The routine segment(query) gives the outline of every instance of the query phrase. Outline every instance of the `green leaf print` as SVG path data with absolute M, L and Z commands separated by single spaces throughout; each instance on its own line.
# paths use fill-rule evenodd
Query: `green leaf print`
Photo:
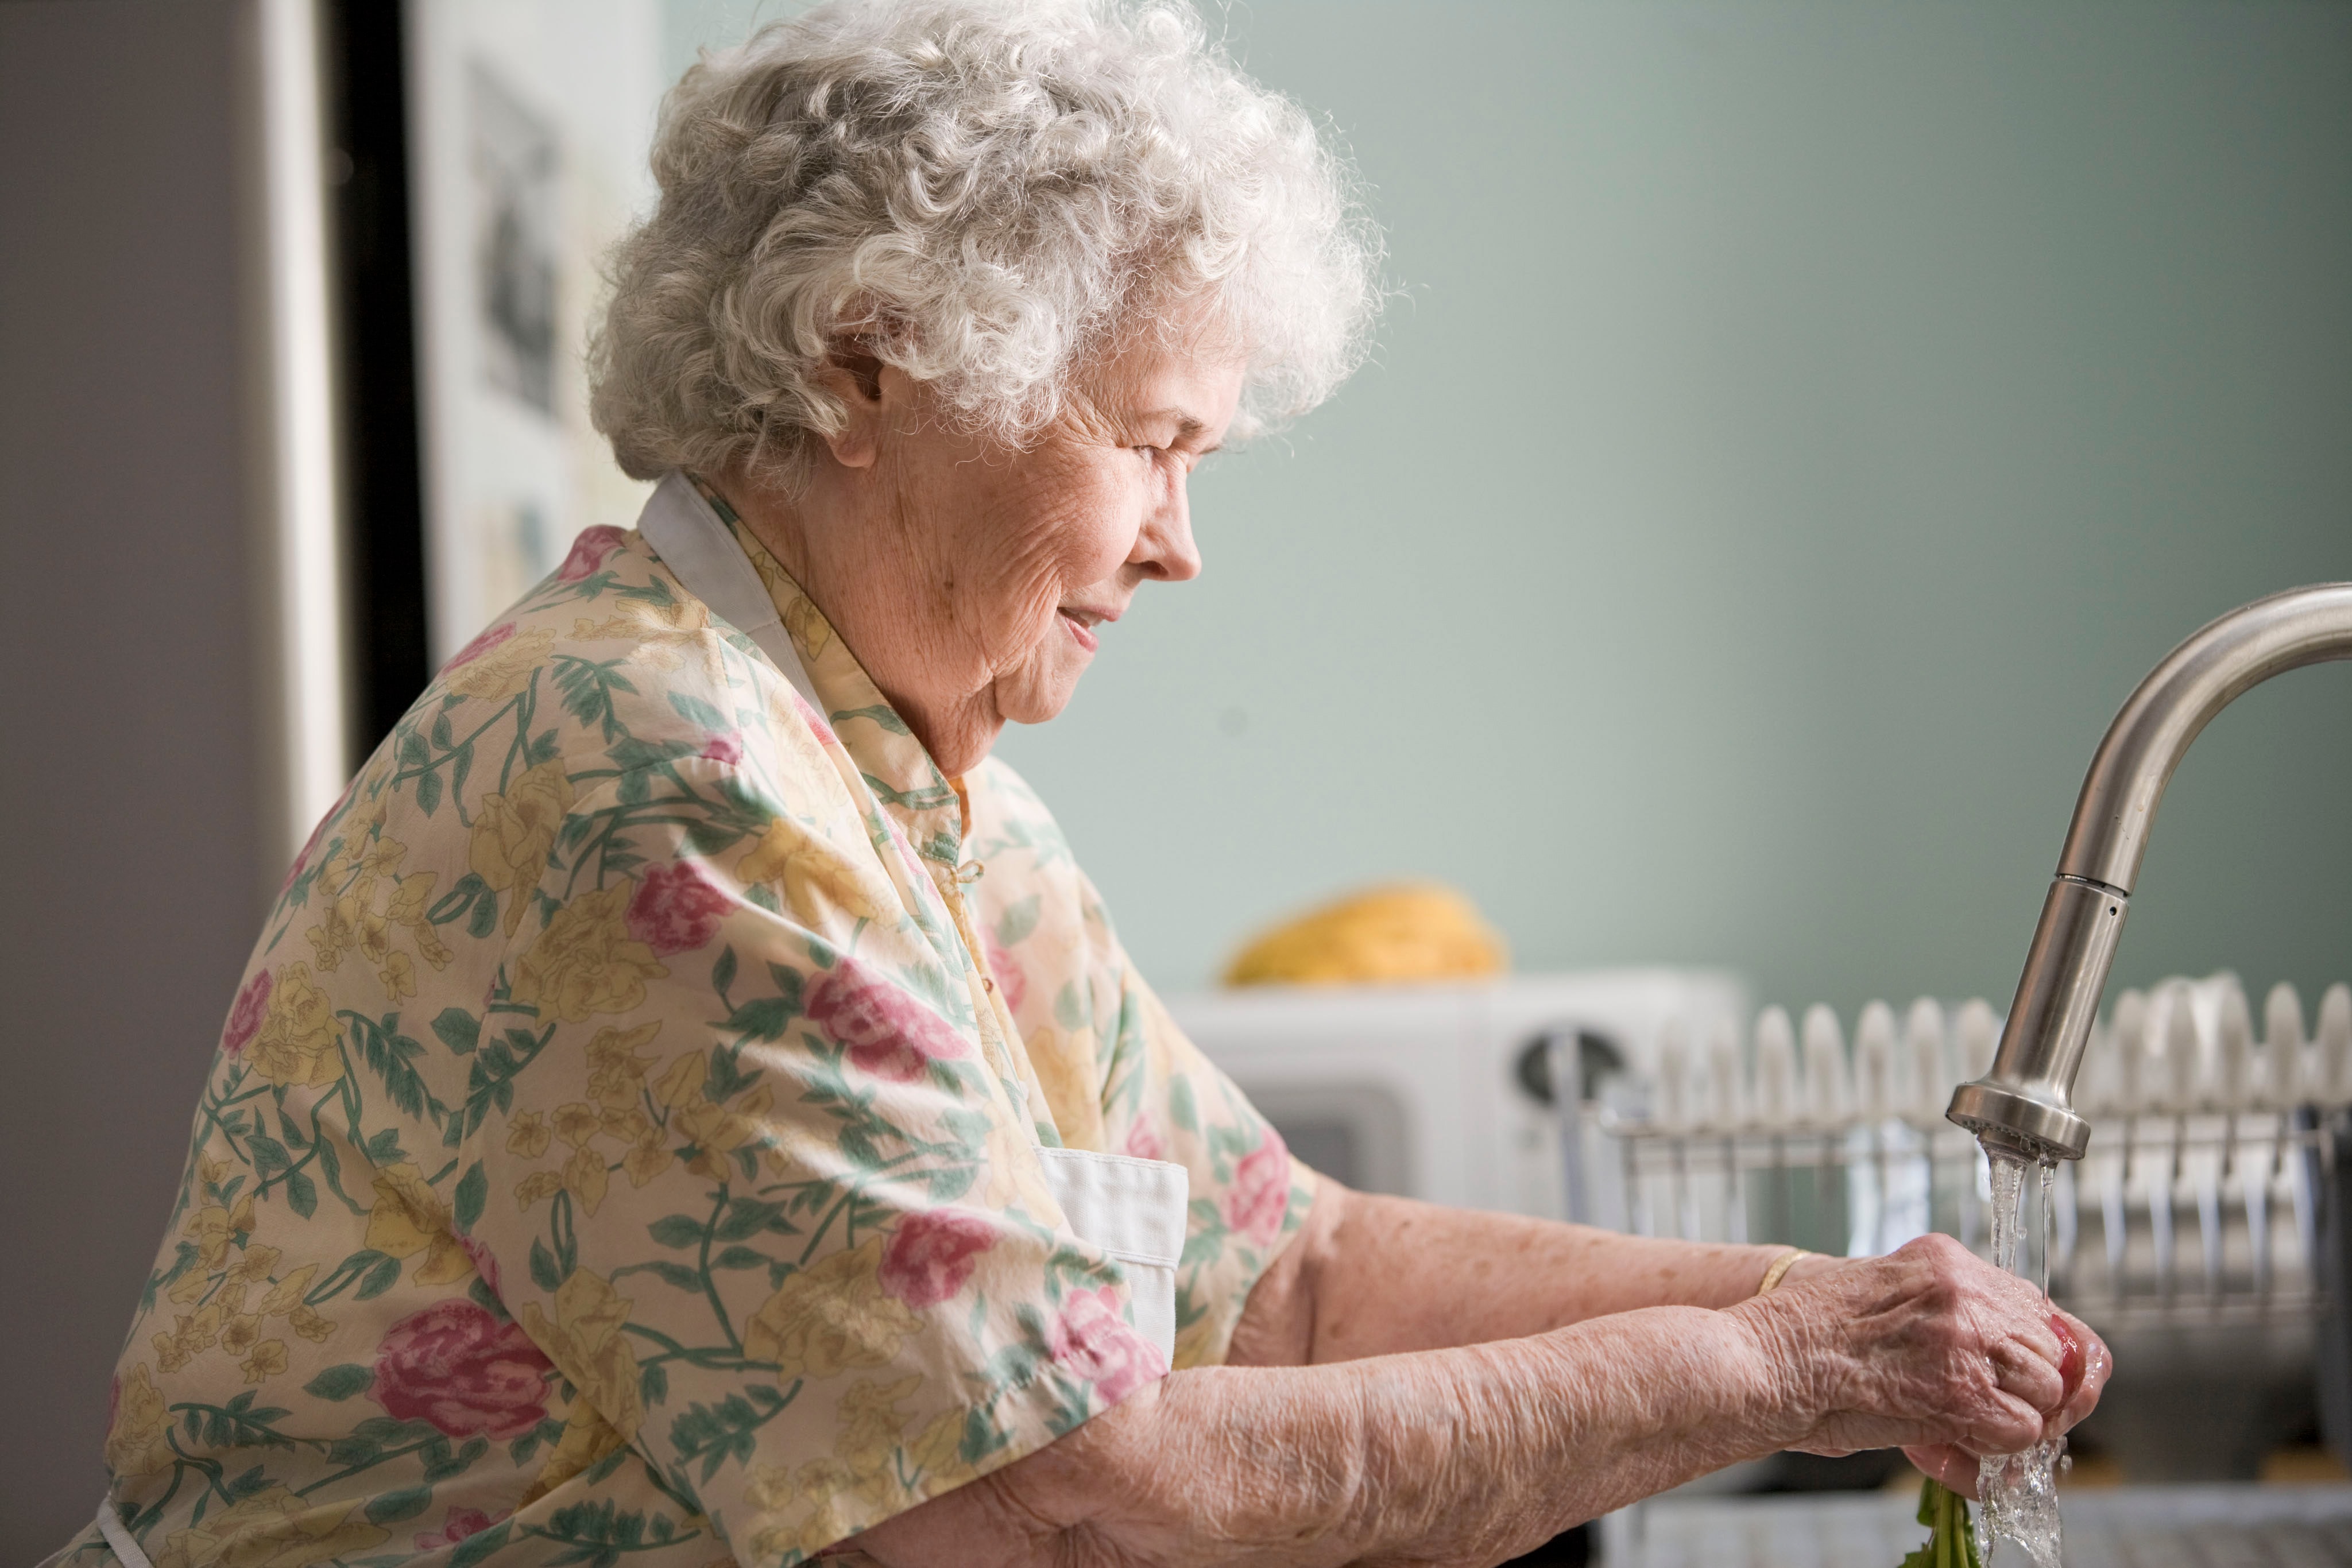
M 1042 899 L 1040 894 L 1032 894 L 1007 906 L 996 923 L 993 934 L 998 944 L 1008 948 L 1017 945 L 1034 931 L 1040 915 Z
M 702 1221 L 685 1215 L 671 1215 L 651 1223 L 647 1229 L 654 1240 L 662 1246 L 673 1249 L 699 1248 L 704 1237 L 705 1228 Z
M 479 1019 L 464 1009 L 454 1007 L 443 1009 L 432 1021 L 431 1030 L 454 1054 L 469 1055 L 478 1048 L 481 1025 Z
M 487 1204 L 488 1182 L 483 1162 L 476 1160 L 458 1181 L 454 1195 L 454 1216 L 459 1228 L 469 1233 L 481 1218 Z
M 341 1364 L 323 1370 L 304 1385 L 304 1392 L 319 1398 L 340 1402 L 357 1395 L 371 1385 L 373 1376 L 373 1369 L 362 1364 Z
M 379 1524 L 390 1523 L 411 1518 L 422 1512 L 431 1503 L 433 1490 L 429 1485 L 384 1492 L 369 1500 L 363 1511 L 369 1522 Z

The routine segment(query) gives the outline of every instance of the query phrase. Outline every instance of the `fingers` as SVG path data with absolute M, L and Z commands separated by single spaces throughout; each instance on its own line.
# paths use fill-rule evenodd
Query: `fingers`
M 2080 1422 L 2095 1406 L 2113 1369 L 2112 1355 L 2102 1340 L 2081 1321 L 2061 1312 L 2053 1312 L 2052 1317 L 2074 1343 L 2080 1368 L 2060 1409 L 2050 1417 L 2046 1435 L 2061 1435 Z
M 1951 1490 L 1972 1500 L 1978 1498 L 1978 1458 L 1952 1445 L 1905 1447 L 1902 1451 L 1914 1466 Z

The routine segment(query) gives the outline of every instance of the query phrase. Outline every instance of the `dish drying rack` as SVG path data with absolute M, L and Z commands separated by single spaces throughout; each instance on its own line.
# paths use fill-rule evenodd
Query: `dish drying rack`
M 1943 1117 L 1953 1087 L 1989 1070 L 2001 1026 L 1981 998 L 1952 1008 L 1923 998 L 1902 1015 L 1874 1000 L 1855 1019 L 1851 1051 L 1837 1014 L 1817 1004 L 1797 1022 L 1782 1008 L 1766 1008 L 1745 1034 L 1730 1018 L 1663 1026 L 1643 1072 L 1591 1055 L 1592 1041 L 1556 1040 L 1553 1080 L 1587 1085 L 1562 1120 L 1571 1216 L 1623 1231 L 1697 1240 L 1781 1242 L 1851 1257 L 1883 1253 L 1932 1229 L 1990 1251 L 1990 1172 L 1975 1139 Z M 2300 996 L 2284 982 L 2267 995 L 2260 1032 L 2237 977 L 2224 974 L 2125 992 L 2092 1035 L 2076 1103 L 2095 1128 L 2084 1160 L 2061 1163 L 2050 1184 L 2047 1257 L 2029 1214 L 2021 1267 L 2103 1333 L 2179 1321 L 2310 1320 L 2326 1306 L 2324 1231 L 2339 1139 L 2352 1129 L 2352 988 L 2329 988 L 2307 1032 Z

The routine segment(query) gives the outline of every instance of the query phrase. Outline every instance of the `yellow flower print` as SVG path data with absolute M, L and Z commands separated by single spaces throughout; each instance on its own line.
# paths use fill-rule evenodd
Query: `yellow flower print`
M 328 996 L 311 980 L 310 966 L 297 961 L 279 974 L 272 989 L 261 1026 L 243 1053 L 257 1075 L 268 1083 L 285 1086 L 320 1087 L 341 1079 L 345 1067 L 337 1045 L 336 1021 Z
M 562 1184 L 573 1196 L 585 1214 L 593 1218 L 600 1207 L 607 1190 L 609 1179 L 608 1166 L 601 1154 L 592 1146 L 578 1147 L 567 1162 L 562 1174 Z
M 415 996 L 416 992 L 413 961 L 406 953 L 394 952 L 390 954 L 377 976 L 384 988 L 388 1003 L 395 1005 L 404 998 Z
M 259 1340 L 260 1319 L 257 1313 L 241 1313 L 229 1320 L 224 1327 L 220 1341 L 222 1349 L 233 1356 L 244 1356 Z
M 301 1299 L 320 1266 L 316 1263 L 305 1265 L 273 1286 L 256 1309 L 264 1317 L 282 1316 L 294 1312 L 309 1310 L 300 1306 Z
M 813 601 L 804 596 L 794 597 L 782 617 L 793 638 L 811 659 L 820 656 L 833 634 L 827 621 Z
M 558 1107 L 553 1115 L 552 1126 L 555 1135 L 575 1150 L 582 1148 L 602 1129 L 602 1118 L 597 1107 L 582 1102 L 571 1102 Z
M 877 1274 L 885 1240 L 877 1234 L 855 1249 L 836 1252 L 793 1273 L 747 1322 L 742 1343 L 746 1358 L 776 1363 L 780 1380 L 830 1377 L 844 1371 L 886 1364 L 920 1322 L 906 1306 L 883 1291 Z
M 619 1014 L 644 1003 L 646 980 L 668 975 L 647 945 L 628 936 L 625 913 L 636 883 L 625 880 L 610 887 L 584 894 L 557 912 L 520 963 L 510 991 L 514 999 L 539 1006 L 541 1011 L 572 1022 L 583 1021 L 593 1013 Z
M 763 1083 L 734 1101 L 731 1109 L 723 1109 L 698 1096 L 678 1108 L 673 1123 L 699 1150 L 688 1167 L 717 1182 L 728 1179 L 723 1156 L 761 1136 L 763 1119 L 772 1105 L 772 1088 Z
M 443 942 L 429 923 L 421 920 L 410 927 L 411 936 L 419 956 L 436 971 L 446 967 L 453 956 L 451 949 Z
M 486 795 L 478 809 L 468 845 L 468 868 L 494 891 L 512 894 L 503 925 L 504 934 L 511 937 L 519 927 L 531 892 L 537 888 L 561 823 L 576 797 L 560 758 L 535 766 L 514 779 L 504 792 Z
M 151 1342 L 157 1352 L 159 1368 L 167 1374 L 177 1370 L 192 1357 L 213 1345 L 220 1337 L 224 1310 L 220 1303 L 213 1301 L 193 1314 L 176 1314 L 173 1333 L 156 1334 Z
M 973 1468 L 962 1459 L 962 1447 L 970 1415 L 962 1409 L 951 1409 L 935 1419 L 904 1447 L 908 1461 L 923 1476 L 935 1483 L 928 1489 L 932 1495 L 971 1479 Z
M 383 915 L 372 910 L 362 909 L 356 918 L 357 945 L 362 955 L 371 962 L 380 964 L 384 962 L 390 952 L 388 923 Z
M 661 1029 L 661 1020 L 656 1019 L 625 1031 L 608 1028 L 600 1030 L 588 1045 L 586 1055 L 590 1072 L 588 1092 L 598 1103 L 613 1110 L 623 1110 L 635 1103 L 640 1085 L 655 1059 L 637 1055 L 637 1049 L 651 1042 Z
M 900 1380 L 886 1387 L 863 1378 L 852 1385 L 837 1405 L 835 1456 L 847 1471 L 852 1490 L 875 1511 L 892 1510 L 903 1495 L 890 1465 L 909 1416 L 896 1407 L 897 1401 L 912 1395 L 923 1381 L 919 1374 Z
M 371 877 L 394 876 L 406 852 L 406 846 L 398 841 L 387 838 L 380 838 L 363 851 L 359 859 L 359 869 Z
M 282 1255 L 278 1249 L 260 1244 L 250 1244 L 241 1255 L 237 1262 L 230 1267 L 226 1277 L 230 1283 L 240 1285 L 266 1283 Z
M 625 1440 L 587 1399 L 573 1404 L 562 1435 L 533 1481 L 531 1496 L 539 1496 L 583 1471 L 622 1446 Z
M 639 1141 L 654 1127 L 642 1111 L 630 1108 L 625 1110 L 604 1110 L 600 1116 L 601 1132 L 625 1144 Z
M 197 1244 L 199 1260 L 206 1270 L 221 1270 L 233 1239 L 250 1233 L 255 1226 L 255 1197 L 249 1192 L 237 1200 L 234 1209 L 217 1204 L 200 1207 L 188 1219 L 183 1232 Z
M 556 640 L 554 629 L 541 626 L 519 632 L 456 669 L 446 678 L 448 689 L 463 695 L 499 703 L 523 690 Z
M 556 1193 L 564 1189 L 563 1174 L 558 1171 L 535 1172 L 516 1186 L 515 1195 L 519 1207 L 527 1210 L 535 1203 L 552 1197 Z
M 637 1364 L 622 1325 L 628 1321 L 634 1301 L 620 1296 L 607 1280 L 587 1270 L 575 1270 L 554 1295 L 555 1318 L 551 1322 L 536 1301 L 525 1302 L 520 1319 L 527 1333 L 625 1438 L 634 1435 L 643 1418 Z
M 622 1167 L 634 1186 L 641 1188 L 652 1182 L 669 1167 L 675 1157 L 675 1152 L 667 1147 L 658 1130 L 653 1128 L 641 1136 L 622 1157 Z
M 533 1109 L 516 1115 L 509 1124 L 506 1144 L 508 1151 L 527 1158 L 536 1158 L 544 1154 L 550 1144 L 550 1131 L 541 1113 Z
M 249 1356 L 240 1364 L 247 1384 L 258 1384 L 287 1370 L 289 1360 L 287 1346 L 282 1340 L 273 1338 L 257 1343 Z
M 352 1499 L 310 1507 L 284 1485 L 274 1485 L 207 1515 L 198 1525 L 171 1533 L 166 1550 L 156 1557 L 154 1568 L 305 1568 L 364 1552 L 390 1540 L 390 1531 L 352 1516 L 362 1500 Z
M 466 1277 L 472 1265 L 451 1230 L 449 1209 L 415 1165 L 402 1161 L 381 1169 L 372 1182 L 376 1197 L 370 1213 L 364 1245 L 395 1259 L 405 1259 L 425 1251 L 425 1259 L 413 1277 L 415 1283 L 425 1285 L 447 1283 Z
M 297 1304 L 291 1308 L 288 1320 L 289 1325 L 298 1334 L 315 1343 L 322 1343 L 335 1333 L 337 1325 L 333 1321 L 326 1319 L 308 1304 Z
M 737 874 L 745 883 L 780 883 L 788 905 L 802 925 L 819 929 L 834 909 L 852 919 L 880 919 L 886 905 L 864 883 L 852 861 L 829 841 L 782 816 L 772 819 L 758 842 L 738 862 Z
M 385 917 L 395 925 L 411 925 L 425 922 L 431 893 L 437 879 L 437 873 L 423 872 L 399 878 L 385 911 Z
M 109 1469 L 118 1478 L 131 1478 L 154 1473 L 170 1466 L 173 1457 L 167 1436 L 173 1421 L 163 1396 L 155 1386 L 149 1368 L 142 1361 L 119 1386 L 113 1417 L 105 1440 L 104 1456 Z
M 657 1103 L 667 1108 L 676 1109 L 702 1099 L 702 1087 L 707 1080 L 708 1060 L 700 1051 L 693 1051 L 679 1056 L 656 1084 L 655 1094 Z

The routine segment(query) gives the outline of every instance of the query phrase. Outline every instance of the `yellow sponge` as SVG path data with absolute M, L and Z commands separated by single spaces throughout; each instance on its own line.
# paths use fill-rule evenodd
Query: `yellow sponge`
M 1508 967 L 1507 949 L 1466 896 L 1441 884 L 1384 885 L 1364 890 L 1273 927 L 1250 941 L 1228 966 L 1223 983 L 1235 987 L 1271 984 L 1351 984 L 1464 978 L 1498 974 Z

